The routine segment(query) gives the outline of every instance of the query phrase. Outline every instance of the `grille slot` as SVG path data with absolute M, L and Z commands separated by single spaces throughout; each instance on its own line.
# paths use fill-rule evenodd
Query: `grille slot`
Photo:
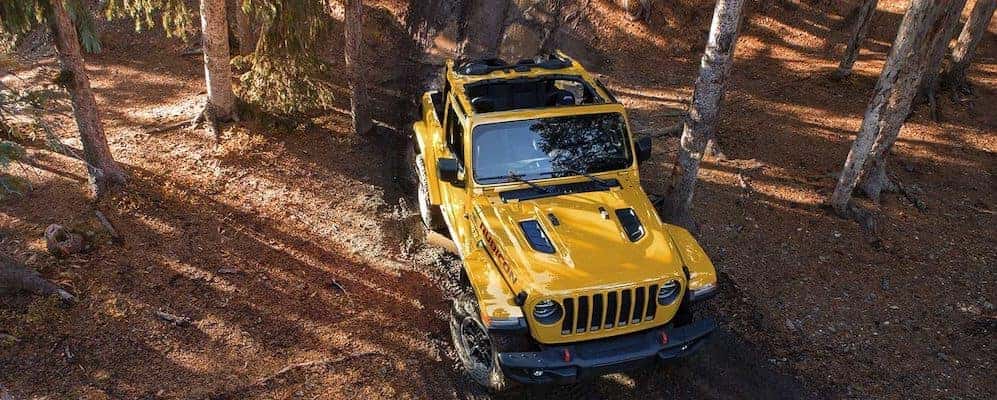
M 578 300 L 577 323 L 575 333 L 582 333 L 586 331 L 588 323 L 589 317 L 589 298 L 586 296 L 580 296 Z
M 639 287 L 635 289 L 635 297 L 632 318 L 632 323 L 638 323 L 642 322 L 644 314 L 645 302 L 645 287 Z
M 604 325 L 606 329 L 612 328 L 617 324 L 615 324 L 618 307 L 617 293 L 615 291 L 607 293 L 607 310 L 606 315 L 604 321 Z
M 625 289 L 621 291 L 621 304 L 619 314 L 618 322 L 618 326 L 624 326 L 628 324 L 630 316 L 632 303 L 631 294 L 631 289 Z
M 592 314 L 591 318 L 590 331 L 595 331 L 600 329 L 603 322 L 604 317 L 603 298 L 603 294 L 596 294 L 592 296 Z
M 565 312 L 565 316 L 562 322 L 562 335 L 567 335 L 573 333 L 575 309 L 574 308 L 574 298 L 565 298 L 563 304 Z
M 616 290 L 574 297 L 564 298 L 562 304 L 564 308 L 564 316 L 561 326 L 561 335 L 571 335 L 623 327 L 655 320 L 658 306 L 656 300 L 659 284 Z
M 645 320 L 649 321 L 654 319 L 656 314 L 657 303 L 656 299 L 659 286 L 655 284 L 656 285 L 651 285 L 648 291 L 647 306 Z

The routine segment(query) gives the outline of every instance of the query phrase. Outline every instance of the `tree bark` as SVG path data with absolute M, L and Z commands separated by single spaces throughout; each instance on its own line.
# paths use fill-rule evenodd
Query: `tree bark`
M 243 0 L 235 0 L 234 15 L 237 40 L 239 48 L 238 51 L 240 55 L 247 55 L 255 51 L 255 43 L 251 21 L 248 14 L 243 9 Z
M 126 183 L 126 175 L 122 168 L 116 163 L 109 148 L 97 105 L 86 69 L 76 29 L 61 0 L 49 1 L 51 8 L 51 25 L 56 37 L 55 42 L 64 76 L 64 83 L 72 102 L 74 115 L 80 134 L 85 160 L 88 169 L 91 187 L 96 197 L 101 197 L 112 189 Z
M 857 59 L 861 46 L 867 35 L 870 24 L 879 0 L 865 0 L 858 10 L 856 24 L 854 28 L 845 52 L 834 75 L 839 79 L 844 78 L 850 75 L 854 64 Z
M 836 213 L 844 217 L 851 217 L 848 203 L 870 155 L 883 167 L 885 157 L 909 112 L 911 102 L 916 91 L 924 67 L 925 55 L 930 44 L 929 30 L 933 27 L 938 28 L 936 21 L 945 0 L 913 0 L 901 23 L 896 37 L 874 90 L 874 94 L 865 112 L 863 122 L 849 153 L 830 201 Z
M 949 44 L 956 32 L 961 14 L 967 0 L 952 0 L 947 6 L 941 19 L 938 23 L 941 27 L 940 33 L 933 38 L 920 85 L 919 96 L 931 105 L 932 113 L 936 114 L 935 95 L 939 82 L 939 75 L 944 57 L 948 49 Z
M 468 11 L 465 22 L 466 30 L 459 51 L 463 57 L 472 58 L 493 58 L 498 56 L 501 39 L 504 35 L 506 17 L 511 1 L 507 0 L 470 0 L 467 6 Z
M 226 14 L 226 0 L 201 0 L 200 4 L 202 36 L 202 43 L 204 58 L 205 77 L 208 99 L 206 113 L 220 121 L 228 121 L 233 118 L 235 107 L 235 98 L 232 86 L 232 76 L 230 64 L 230 53 L 228 37 L 228 26 Z
M 989 22 L 997 8 L 997 0 L 977 0 L 971 12 L 969 19 L 963 28 L 952 51 L 951 60 L 945 73 L 945 80 L 950 87 L 960 88 L 966 86 L 966 75 L 974 57 L 978 45 L 988 30 Z
M 353 130 L 356 135 L 366 134 L 373 126 L 369 109 L 370 104 L 366 85 L 363 76 L 363 48 L 364 44 L 363 25 L 364 16 L 362 0 L 346 0 L 345 9 L 345 24 L 344 31 L 346 47 L 344 53 L 351 97 L 351 112 L 353 119 Z
M 738 35 L 738 30 L 744 0 L 718 0 L 716 4 L 708 40 L 701 64 L 699 75 L 695 83 L 689 114 L 686 118 L 680 142 L 679 153 L 675 163 L 668 192 L 668 201 L 664 213 L 672 222 L 693 229 L 695 224 L 690 215 L 694 190 L 700 164 L 708 142 L 715 137 L 720 113 L 720 105 L 730 73 Z

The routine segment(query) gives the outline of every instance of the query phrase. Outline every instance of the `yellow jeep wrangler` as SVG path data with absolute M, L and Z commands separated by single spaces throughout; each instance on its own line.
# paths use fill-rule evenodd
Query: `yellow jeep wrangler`
M 420 215 L 428 229 L 448 238 L 463 264 L 460 279 L 463 292 L 454 299 L 450 320 L 454 347 L 468 375 L 477 383 L 493 391 L 506 388 L 509 383 L 565 383 L 684 356 L 696 351 L 716 326 L 712 319 L 693 320 L 690 305 L 712 296 L 718 290 L 715 268 L 695 239 L 686 230 L 662 222 L 640 184 L 638 163 L 650 157 L 650 139 L 632 140 L 625 109 L 603 85 L 574 60 L 559 52 L 512 64 L 496 59 L 447 62 L 442 90 L 425 93 L 421 100 L 421 121 L 415 123 L 410 157 L 417 182 Z

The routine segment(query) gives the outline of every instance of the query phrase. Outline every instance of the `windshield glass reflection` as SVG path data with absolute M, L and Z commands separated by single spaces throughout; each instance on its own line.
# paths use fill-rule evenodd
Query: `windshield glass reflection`
M 504 183 L 520 179 L 537 179 L 595 173 L 626 168 L 632 161 L 623 118 L 619 113 L 603 113 L 506 122 L 477 126 L 473 132 L 473 170 L 475 181 L 484 184 Z

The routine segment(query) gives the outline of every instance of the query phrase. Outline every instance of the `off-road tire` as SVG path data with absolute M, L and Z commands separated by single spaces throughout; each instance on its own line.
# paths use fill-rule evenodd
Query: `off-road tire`
M 408 164 L 410 167 L 410 181 L 413 187 L 417 192 L 417 200 L 420 217 L 427 229 L 439 232 L 445 232 L 447 228 L 445 223 L 439 206 L 430 204 L 426 174 L 425 163 L 421 154 L 416 149 L 417 144 L 413 143 L 409 148 L 407 152 Z
M 477 301 L 469 291 L 465 291 L 455 297 L 452 304 L 450 319 L 451 339 L 464 375 L 476 385 L 488 393 L 497 394 L 509 391 L 512 387 L 502 371 L 500 366 L 498 357 L 500 344 L 491 343 L 492 338 L 489 338 L 491 360 L 490 365 L 485 365 L 472 360 L 471 350 L 461 338 L 462 324 L 475 324 L 481 329 L 487 332 L 479 314 Z

